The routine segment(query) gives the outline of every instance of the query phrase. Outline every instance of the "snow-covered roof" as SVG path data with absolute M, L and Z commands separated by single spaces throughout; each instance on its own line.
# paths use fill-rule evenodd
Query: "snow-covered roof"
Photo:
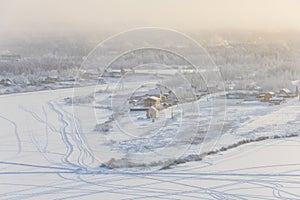
M 268 92 L 267 94 L 275 95 L 275 92 Z
M 117 69 L 114 69 L 110 71 L 113 73 L 121 73 L 121 70 Z
M 283 92 L 287 94 L 293 93 L 288 89 L 286 88 L 283 89 L 281 89 L 281 92 Z
M 155 100 L 156 101 L 161 99 L 159 98 L 154 96 L 151 96 L 146 98 L 147 99 Z

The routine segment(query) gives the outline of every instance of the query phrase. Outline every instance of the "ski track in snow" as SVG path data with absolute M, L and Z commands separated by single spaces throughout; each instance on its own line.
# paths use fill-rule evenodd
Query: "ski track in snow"
M 12 126 L 13 124 L 15 137 L 17 141 L 17 145 L 18 149 L 17 154 L 19 154 L 22 150 L 22 145 L 18 130 L 18 128 L 17 124 L 13 121 L 9 119 L 7 119 L 7 118 L 0 115 L 0 118 L 5 120 L 11 124 Z
M 14 131 L 17 149 L 17 155 L 11 156 L 11 160 L 0 160 L 0 199 L 14 200 L 25 199 L 122 199 L 126 200 L 141 199 L 264 199 L 268 200 L 275 199 L 300 199 L 300 161 L 296 160 L 292 163 L 253 166 L 245 167 L 237 165 L 229 170 L 223 167 L 222 162 L 229 162 L 237 156 L 247 156 L 253 151 L 275 146 L 284 148 L 285 141 L 293 146 L 300 145 L 300 138 L 283 138 L 276 140 L 253 144 L 249 144 L 227 152 L 207 158 L 200 162 L 187 163 L 170 169 L 150 172 L 129 173 L 101 168 L 97 171 L 89 170 L 88 163 L 93 161 L 94 156 L 83 143 L 81 137 L 76 128 L 71 125 L 73 118 L 72 114 L 68 113 L 56 100 L 52 100 L 41 106 L 41 112 L 38 114 L 20 105 L 19 110 L 30 115 L 38 123 L 44 125 L 44 130 L 45 144 L 41 146 L 39 139 L 35 137 L 37 130 L 31 130 L 31 141 L 35 147 L 29 151 L 28 147 L 23 149 L 21 145 L 29 141 L 22 141 L 25 132 L 21 132 L 17 123 L 1 115 L 0 118 L 8 122 L 14 127 Z M 246 134 L 248 130 L 256 130 L 259 124 L 263 123 L 267 126 L 261 128 L 265 131 L 274 124 L 282 124 L 278 126 L 280 131 L 285 130 L 285 123 L 291 124 L 291 128 L 295 123 L 299 124 L 300 115 L 295 115 L 299 106 L 273 108 L 272 113 L 259 116 L 257 119 L 246 119 L 242 128 L 233 128 L 231 133 Z M 66 147 L 52 150 L 57 141 L 51 139 L 53 132 L 57 137 L 58 133 Z M 35 164 L 35 160 L 31 160 L 26 154 L 36 154 L 41 157 L 45 157 L 43 164 Z M 60 124 L 50 124 L 48 108 L 55 114 Z M 289 120 L 281 117 L 287 113 L 293 113 L 297 118 Z M 63 159 L 56 163 L 54 158 L 50 159 L 53 154 Z M 271 114 L 276 117 L 268 120 Z M 299 131 L 299 127 L 291 131 Z M 243 148 L 245 151 L 238 150 Z

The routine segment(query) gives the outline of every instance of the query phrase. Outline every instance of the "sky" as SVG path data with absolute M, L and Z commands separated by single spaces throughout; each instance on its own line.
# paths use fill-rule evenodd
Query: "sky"
M 200 30 L 205 29 L 209 30 L 224 29 L 265 30 L 273 30 L 292 29 L 300 30 L 300 0 L 0 0 L 0 21 L 1 27 L 0 32 L 14 33 L 33 32 L 31 33 L 47 32 L 51 33 L 60 32 L 89 32 L 113 29 L 124 30 L 132 28 L 147 26 L 162 27 L 183 30 Z

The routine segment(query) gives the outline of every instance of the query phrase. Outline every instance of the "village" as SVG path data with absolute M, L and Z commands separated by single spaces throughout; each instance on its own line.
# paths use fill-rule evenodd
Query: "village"
M 212 94 L 220 94 L 219 97 L 229 99 L 237 99 L 239 103 L 250 101 L 254 101 L 266 103 L 270 105 L 280 105 L 284 103 L 289 99 L 294 98 L 299 98 L 300 102 L 299 91 L 299 86 L 294 86 L 290 88 L 292 89 L 284 88 L 276 92 L 271 91 L 265 92 L 261 90 L 233 90 L 225 91 L 225 95 L 217 86 L 213 84 L 208 84 L 206 92 L 197 95 L 197 100 L 204 98 L 208 98 Z M 170 90 L 159 85 L 158 84 L 156 88 L 152 88 L 147 91 L 141 92 L 136 92 L 127 100 L 130 105 L 130 112 L 146 112 L 146 118 L 151 119 L 153 123 L 158 116 L 158 112 L 173 106 L 178 105 L 179 101 L 175 93 Z
M 146 112 L 146 116 L 148 119 L 152 119 L 153 122 L 158 115 L 159 111 L 178 104 L 178 100 L 176 96 L 172 91 L 168 89 L 158 85 L 158 87 L 157 88 L 149 89 L 148 91 L 142 92 L 136 92 L 130 97 L 129 101 L 130 107 L 130 111 L 133 112 L 137 111 L 138 112 L 142 111 Z
M 249 90 L 231 91 L 227 92 L 226 95 L 227 99 L 241 99 L 244 101 L 258 101 L 268 103 L 271 105 L 279 105 L 286 102 L 287 99 L 292 98 L 298 98 L 299 96 L 299 87 L 294 85 L 289 87 L 292 89 L 285 88 L 281 89 L 277 92 L 272 91 L 264 92 L 263 92 L 259 90 Z
M 276 91 L 272 91 L 259 86 L 256 84 L 249 86 L 239 89 L 239 85 L 238 82 L 234 84 L 229 81 L 224 83 L 226 88 L 222 88 L 219 83 L 213 81 L 202 85 L 197 85 L 194 79 L 189 77 L 190 73 L 189 71 L 184 72 L 186 77 L 190 78 L 190 83 L 185 85 L 181 83 L 172 85 L 172 81 L 174 81 L 174 77 L 167 77 L 170 81 L 171 85 L 169 88 L 164 84 L 157 83 L 150 86 L 148 85 L 143 85 L 134 91 L 127 100 L 129 107 L 129 113 L 146 113 L 138 116 L 144 116 L 154 122 L 158 117 L 160 112 L 166 109 L 186 103 L 195 102 L 201 99 L 206 101 L 212 95 L 219 97 L 217 98 L 235 99 L 239 103 L 254 101 L 264 103 L 270 105 L 280 105 L 287 102 L 288 99 L 295 98 L 299 98 L 299 81 L 293 81 L 285 88 L 280 88 Z M 124 75 L 132 74 L 134 77 L 144 76 L 152 73 L 148 71 L 136 71 L 131 68 L 125 68 L 121 67 L 118 69 L 106 69 L 102 75 L 104 79 L 109 78 L 122 79 Z M 192 95 L 188 97 L 181 94 L 177 95 L 180 89 Z

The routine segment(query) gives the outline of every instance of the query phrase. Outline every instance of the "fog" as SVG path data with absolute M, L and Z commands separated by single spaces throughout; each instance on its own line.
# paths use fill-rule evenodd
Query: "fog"
M 25 0 L 0 0 L 0 13 L 1 33 L 51 33 L 74 32 L 86 32 L 101 31 L 111 29 L 124 30 L 137 27 L 148 26 L 164 27 L 182 30 L 197 30 L 206 29 L 210 30 L 223 29 L 234 29 L 275 31 L 284 29 L 289 30 L 300 30 L 300 12 L 298 12 L 300 7 L 300 1 L 296 0 L 192 0 L 108 0 Z

